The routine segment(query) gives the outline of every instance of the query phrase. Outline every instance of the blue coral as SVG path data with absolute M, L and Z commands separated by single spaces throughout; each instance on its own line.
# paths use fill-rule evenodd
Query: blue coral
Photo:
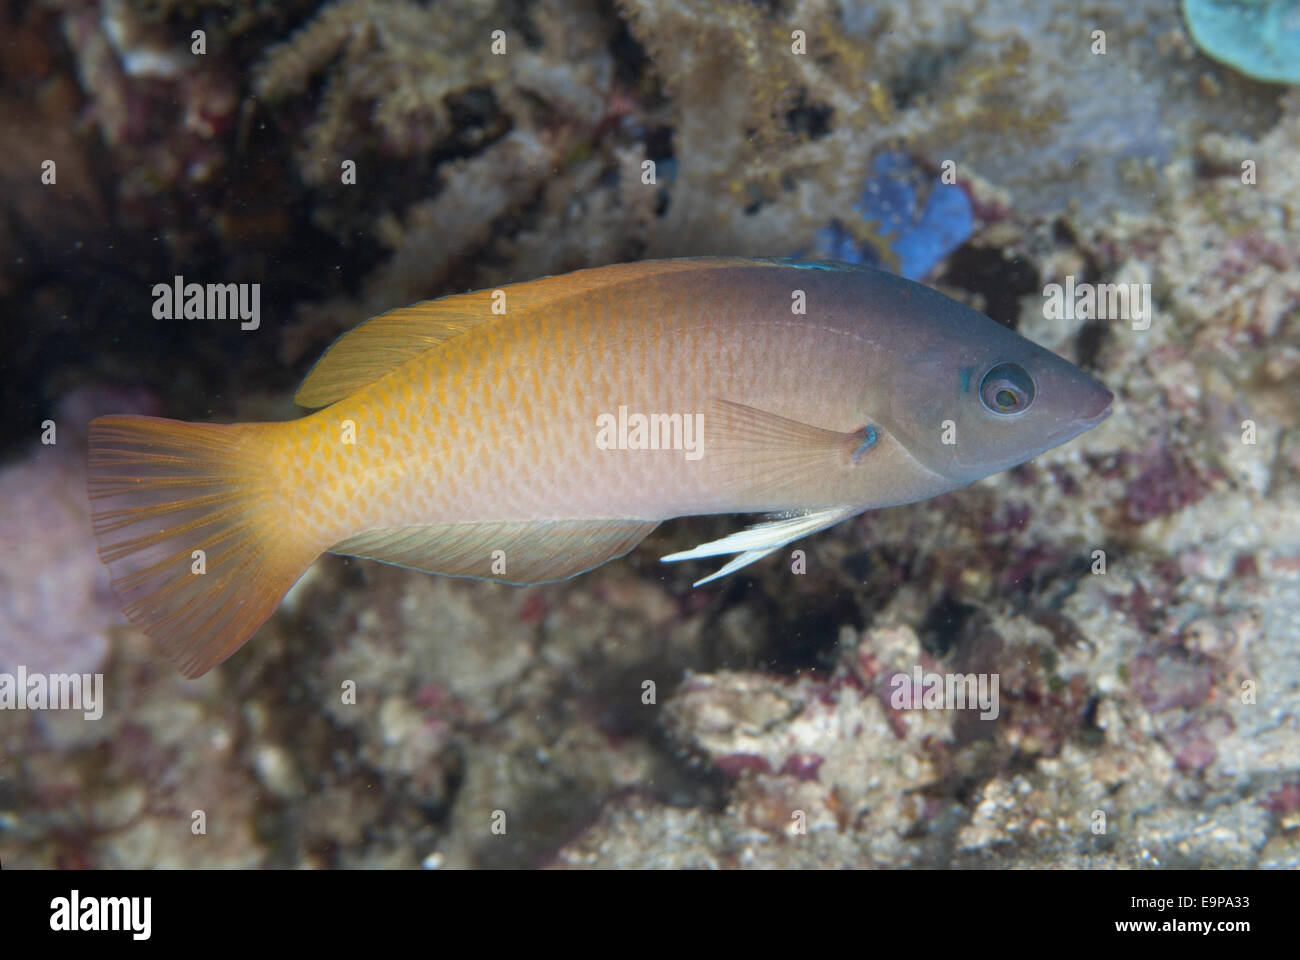
M 919 170 L 908 155 L 898 152 L 886 152 L 877 156 L 860 200 L 855 209 L 881 233 L 890 237 L 890 246 L 898 262 L 899 273 L 908 279 L 919 280 L 929 274 L 937 264 L 970 236 L 974 227 L 974 217 L 969 197 L 961 187 L 945 184 L 935 177 L 923 208 L 918 202 Z M 837 219 L 819 233 L 816 243 L 818 254 L 852 263 L 881 264 L 881 253 L 869 244 L 859 243 Z

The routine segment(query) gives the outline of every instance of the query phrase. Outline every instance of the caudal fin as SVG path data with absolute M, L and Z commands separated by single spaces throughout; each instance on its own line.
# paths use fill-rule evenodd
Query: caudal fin
M 108 568 L 125 616 L 156 641 L 186 677 L 198 677 L 233 654 L 263 623 L 319 552 L 294 539 L 292 518 L 283 515 L 270 480 L 266 455 L 273 424 L 216 425 L 187 423 L 143 416 L 101 416 L 90 423 L 88 486 L 99 556 Z

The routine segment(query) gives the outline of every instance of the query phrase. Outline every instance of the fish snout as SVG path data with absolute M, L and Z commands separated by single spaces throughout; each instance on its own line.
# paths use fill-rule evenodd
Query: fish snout
M 1111 406 L 1114 400 L 1114 394 L 1099 383 L 1094 382 L 1093 388 L 1083 399 L 1080 410 L 1079 421 L 1090 427 L 1095 426 L 1105 420 L 1112 413 Z

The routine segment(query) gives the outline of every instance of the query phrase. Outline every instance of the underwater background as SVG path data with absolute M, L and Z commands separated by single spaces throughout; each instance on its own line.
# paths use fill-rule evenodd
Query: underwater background
M 1293 0 L 958 0 L 881 4 L 844 0 L 48 0 L 0 6 L 0 567 L 0 671 L 104 673 L 104 716 L 0 710 L 0 861 L 7 867 L 1300 867 L 1300 93 L 1300 4 Z M 333 338 L 365 318 L 412 301 L 621 261 L 703 255 L 827 257 L 875 264 L 936 287 L 1083 367 L 1117 394 L 1109 421 L 1030 463 L 921 504 L 869 512 L 806 541 L 803 573 L 781 554 L 695 590 L 700 565 L 662 565 L 658 558 L 739 528 L 735 516 L 670 520 L 630 555 L 565 583 L 525 588 L 443 578 L 364 561 L 322 556 L 246 648 L 198 681 L 184 680 L 121 616 L 94 548 L 85 493 L 85 423 L 97 414 L 134 412 L 213 421 L 292 419 L 294 387 Z M 917 668 L 999 676 L 1000 716 L 892 707 L 890 677 Z M 260 284 L 261 325 L 155 317 L 153 285 L 186 282 Z M 1048 287 L 1068 283 L 1150 285 L 1150 324 L 1047 310 Z

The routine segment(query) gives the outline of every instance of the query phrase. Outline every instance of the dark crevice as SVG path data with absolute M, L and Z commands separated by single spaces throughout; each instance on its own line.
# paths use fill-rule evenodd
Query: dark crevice
M 1039 295 L 1042 289 L 1040 274 L 1034 265 L 1026 259 L 1008 259 L 1000 249 L 966 244 L 956 250 L 948 259 L 944 277 L 946 283 L 983 295 L 985 302 L 985 312 L 989 317 L 1013 330 L 1017 329 L 1021 297 Z

